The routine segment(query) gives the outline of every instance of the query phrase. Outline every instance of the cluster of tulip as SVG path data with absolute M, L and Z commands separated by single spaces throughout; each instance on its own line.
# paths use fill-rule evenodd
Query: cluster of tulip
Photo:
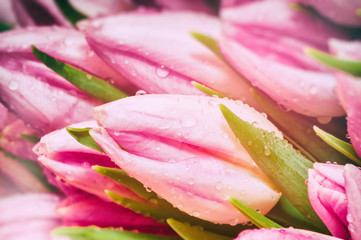
M 0 6 L 0 98 L 0 238 L 17 240 L 84 239 L 94 240 L 113 239 L 208 240 L 253 239 L 344 239 L 361 240 L 361 169 L 361 49 L 361 2 L 357 0 L 336 1 L 294 0 L 237 0 L 207 1 L 200 0 L 148 1 L 114 0 L 2 0 Z

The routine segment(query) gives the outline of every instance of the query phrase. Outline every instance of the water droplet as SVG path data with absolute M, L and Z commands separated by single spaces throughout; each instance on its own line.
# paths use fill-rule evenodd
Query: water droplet
M 271 155 L 271 149 L 267 146 L 265 146 L 264 149 L 264 155 L 268 157 Z
M 92 21 L 91 24 L 94 28 L 99 28 L 101 25 L 100 21 Z
M 232 220 L 228 223 L 232 226 L 236 226 L 238 222 L 238 219 L 237 218 Z
M 120 134 L 120 132 L 116 131 L 114 133 L 115 136 L 119 136 Z
M 177 207 L 178 209 L 182 210 L 183 209 L 183 205 L 182 204 L 178 204 Z
M 17 90 L 19 86 L 17 82 L 15 81 L 11 81 L 8 87 L 9 87 L 9 89 L 13 91 Z
M 164 78 L 168 76 L 170 72 L 169 71 L 169 70 L 164 67 L 164 65 L 159 66 L 161 67 L 156 68 L 156 73 L 159 77 Z
M 156 198 L 150 198 L 148 201 L 149 203 L 154 205 L 158 204 L 158 199 Z
M 195 217 L 199 217 L 201 215 L 198 211 L 194 211 L 193 213 L 192 211 L 192 215 Z
M 86 77 L 88 80 L 92 79 L 92 75 L 88 74 L 86 74 Z
M 267 119 L 267 114 L 265 113 L 261 113 L 263 117 Z
M 348 230 L 352 233 L 355 231 L 355 227 L 353 223 L 352 225 L 351 222 L 348 226 Z
M 349 139 L 350 139 L 350 135 L 348 134 L 346 134 L 346 138 Z
M 290 108 L 287 106 L 283 104 L 279 104 L 279 107 L 282 111 L 286 112 L 290 111 Z
M 147 93 L 143 90 L 138 90 L 135 95 L 135 96 L 146 95 Z
M 190 185 L 194 185 L 194 179 L 192 178 L 191 177 L 188 181 L 189 186 Z
M 317 94 L 318 90 L 316 87 L 311 87 L 310 92 L 311 95 L 313 95 Z
M 353 218 L 351 214 L 349 212 L 346 217 L 347 221 L 350 223 L 352 223 L 353 222 Z
M 160 147 L 156 147 L 155 150 L 159 152 L 160 151 Z
M 68 171 L 66 176 L 66 180 L 70 181 L 74 181 L 75 179 L 75 178 L 71 172 L 69 171 Z
M 317 119 L 319 123 L 323 124 L 327 124 L 327 123 L 331 122 L 332 118 L 333 117 L 318 117 Z
M 85 168 L 89 168 L 90 167 L 90 163 L 85 161 L 85 162 L 82 163 L 82 166 Z
M 247 145 L 248 143 L 248 146 L 250 146 L 252 145 L 252 141 L 248 141 Z
M 215 107 L 217 107 L 219 104 L 219 102 L 215 99 L 212 97 L 208 102 L 210 106 Z
M 145 188 L 147 192 L 152 192 L 152 189 L 148 186 L 145 187 Z
M 180 122 L 183 127 L 191 127 L 195 125 L 196 124 L 196 120 L 194 118 L 187 116 L 185 116 L 181 118 Z
M 308 181 L 310 180 L 306 179 L 305 182 L 305 184 L 308 184 Z
M 135 71 L 134 71 L 130 74 L 134 77 L 136 76 L 136 75 Z
M 221 191 L 223 187 L 223 183 L 221 182 L 216 182 L 216 190 L 220 191 L 220 189 Z

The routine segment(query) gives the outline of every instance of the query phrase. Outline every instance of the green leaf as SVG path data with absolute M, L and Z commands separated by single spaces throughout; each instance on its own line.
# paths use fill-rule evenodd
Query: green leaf
M 68 20 L 72 25 L 76 27 L 76 23 L 81 20 L 88 18 L 86 15 L 80 12 L 74 8 L 73 7 L 70 3 L 69 0 L 55 0 L 56 3 L 63 14 Z
M 289 141 L 304 155 L 313 162 L 324 162 L 328 161 L 335 162 L 339 164 L 346 164 L 347 160 L 344 156 L 329 146 L 316 135 L 313 130 L 313 126 L 317 123 L 317 119 L 310 118 L 291 111 L 282 111 L 277 103 L 262 91 L 253 87 L 252 92 L 255 98 L 268 115 L 270 119 L 282 132 L 285 138 Z M 339 135 L 345 135 L 344 126 L 333 121 L 329 124 L 327 126 L 335 132 L 340 132 Z
M 226 97 L 222 94 L 206 86 L 194 81 L 192 81 L 191 84 L 199 90 L 206 94 L 210 96 L 218 96 L 219 98 L 223 98 Z
M 95 76 L 81 70 L 75 67 L 58 60 L 43 52 L 38 49 L 34 46 L 32 46 L 32 50 L 37 59 L 44 63 L 44 64 L 67 80 L 74 85 L 85 92 L 92 96 L 105 102 L 109 102 L 126 97 L 127 95 L 121 91 L 105 81 Z
M 141 233 L 137 232 L 129 231 L 125 231 L 120 229 L 108 228 L 102 228 L 96 227 L 90 226 L 92 227 L 58 227 L 52 231 L 52 235 L 59 236 L 69 237 L 73 240 L 132 240 L 173 240 L 180 239 L 177 237 L 170 237 L 158 235 Z
M 232 238 L 225 236 L 206 231 L 200 226 L 191 226 L 190 224 L 181 222 L 170 218 L 171 219 L 167 219 L 167 222 L 173 229 L 176 232 L 185 240 L 230 240 L 234 238 Z
M 360 158 L 355 151 L 352 145 L 352 144 L 346 142 L 339 139 L 315 126 L 314 125 L 314 130 L 319 137 L 328 144 L 335 149 L 356 163 L 356 164 L 361 165 L 361 160 Z
M 292 227 L 301 229 L 305 229 L 313 231 L 317 231 L 317 228 L 314 227 L 312 223 L 301 214 L 292 204 L 292 203 L 283 196 L 282 195 L 280 199 L 278 202 L 266 215 L 268 218 L 286 227 Z
M 230 198 L 231 203 L 246 217 L 254 224 L 258 227 L 261 228 L 282 228 L 284 227 L 271 220 L 259 213 L 255 210 L 238 200 L 234 198 Z
M 0 21 L 0 32 L 2 32 L 10 30 L 13 28 L 12 26 Z
M 152 217 L 158 220 L 163 220 L 169 218 L 173 218 L 182 221 L 201 226 L 206 230 L 212 231 L 226 236 L 236 237 L 241 230 L 252 228 L 252 227 L 241 225 L 233 226 L 226 224 L 215 224 L 189 215 L 181 211 L 164 199 L 160 199 L 156 194 L 149 189 L 148 190 L 137 180 L 127 175 L 123 170 L 113 168 L 109 168 L 98 166 L 92 168 L 99 173 L 124 185 L 138 195 L 146 200 L 146 202 L 140 202 L 130 199 L 125 198 L 114 193 L 107 191 L 106 193 L 117 203 L 136 212 L 142 213 L 143 215 Z
M 40 140 L 37 136 L 29 134 L 20 134 L 20 138 L 21 138 L 29 142 L 34 143 L 34 144 L 39 142 Z
M 203 44 L 215 54 L 222 60 L 228 64 L 228 62 L 226 61 L 221 53 L 220 49 L 218 48 L 217 41 L 211 37 L 201 33 L 197 32 L 191 32 L 191 35 L 197 40 Z
M 269 132 L 255 127 L 251 124 L 240 119 L 226 107 L 223 105 L 219 105 L 223 115 L 236 136 L 258 166 L 270 179 L 283 194 L 301 213 L 323 232 L 328 232 L 326 227 L 314 211 L 308 199 L 307 186 L 304 181 L 308 178 L 308 169 L 312 167 L 312 163 L 302 155 L 295 150 L 290 144 L 285 144 L 284 140 L 280 139 Z
M 318 61 L 331 68 L 345 72 L 355 76 L 361 76 L 361 62 L 359 61 L 354 61 L 346 59 L 341 59 L 334 56 L 330 54 L 314 49 L 310 48 L 306 48 L 305 50 L 306 54 L 310 56 Z
M 21 158 L 14 155 L 6 151 L 1 147 L 0 146 L 0 151 L 4 153 L 5 156 L 10 158 L 18 162 L 35 177 L 43 186 L 46 189 L 53 192 L 57 191 L 57 189 L 53 186 L 48 183 L 47 178 L 43 173 L 43 169 L 35 162 L 30 160 Z
M 90 128 L 77 128 L 67 127 L 66 129 L 69 134 L 74 138 L 81 144 L 88 147 L 96 150 L 100 152 L 104 153 L 104 152 L 101 148 L 90 135 L 89 132 L 92 129 Z

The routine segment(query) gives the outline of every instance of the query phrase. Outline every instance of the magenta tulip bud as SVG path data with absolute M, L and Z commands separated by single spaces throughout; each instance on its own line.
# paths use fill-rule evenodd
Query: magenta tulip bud
M 343 166 L 339 165 L 315 163 L 313 169 L 309 169 L 308 190 L 309 198 L 312 206 L 318 215 L 323 221 L 333 235 L 345 239 L 349 239 L 351 235 L 354 240 L 359 239 L 361 232 L 361 219 L 359 202 L 358 202 L 361 196 L 361 189 L 359 185 L 361 178 L 361 170 L 353 165 L 349 164 Z
M 248 1 L 234 4 L 228 3 L 221 11 L 223 22 L 223 36 L 219 43 L 222 52 L 230 64 L 234 67 L 252 83 L 270 96 L 285 110 L 292 110 L 308 116 L 323 117 L 342 116 L 344 112 L 338 101 L 335 91 L 336 81 L 328 68 L 312 59 L 303 52 L 306 47 L 312 47 L 327 51 L 327 40 L 331 37 L 345 38 L 343 34 L 336 28 L 306 13 L 291 9 L 286 1 L 270 0 L 272 1 Z
M 125 197 L 139 200 L 140 197 L 124 186 L 110 179 L 99 174 L 92 169 L 92 166 L 97 165 L 107 167 L 117 167 L 105 154 L 93 149 L 87 147 L 79 143 L 64 129 L 61 129 L 50 133 L 42 137 L 40 142 L 35 146 L 34 151 L 38 156 L 38 160 L 44 165 L 44 168 L 51 172 L 56 176 L 55 180 L 59 181 L 92 194 L 109 201 L 110 199 L 104 192 L 105 189 Z M 70 127 L 80 128 L 95 127 L 96 123 L 92 121 L 90 122 L 85 122 L 73 125 Z M 54 183 L 54 178 L 49 182 Z
M 337 92 L 341 103 L 345 110 L 347 114 L 347 128 L 350 139 L 353 146 L 358 155 L 361 156 L 361 97 L 361 77 L 354 76 L 341 72 L 336 73 L 337 83 Z M 347 59 L 351 61 L 361 61 L 361 41 L 346 42 L 346 41 L 331 40 L 329 43 L 332 52 L 333 52 L 339 57 L 343 59 Z
M 4 198 L 0 200 L 0 239 L 33 240 L 35 239 L 40 240 L 49 240 L 53 239 L 50 234 L 51 230 L 60 225 L 60 220 L 55 211 L 56 206 L 59 204 L 60 200 L 59 196 L 52 194 L 25 194 L 21 195 L 15 195 L 10 197 Z
M 272 184 L 254 163 L 246 151 L 236 139 L 219 110 L 219 104 L 224 104 L 242 119 L 266 130 L 275 132 L 275 136 L 282 137 L 281 133 L 261 114 L 241 102 L 203 96 L 171 95 L 143 95 L 124 99 L 97 107 L 95 117 L 100 127 L 90 131 L 91 135 L 114 162 L 131 176 L 135 178 L 181 210 L 196 217 L 213 222 L 233 225 L 246 222 L 247 218 L 237 211 L 228 200 L 228 197 L 234 197 L 265 214 L 276 204 L 281 194 L 276 190 Z M 123 147 L 126 151 L 122 150 L 119 145 Z
M 57 208 L 57 213 L 61 216 L 63 224 L 67 226 L 90 226 L 95 225 L 101 227 L 120 227 L 129 230 L 136 230 L 147 233 L 165 233 L 174 235 L 174 232 L 165 224 L 148 217 L 142 215 L 124 207 L 111 202 L 106 202 L 96 197 L 85 194 L 69 195 Z
M 320 14 L 336 24 L 342 25 L 348 27 L 361 27 L 361 18 L 357 14 L 357 10 L 361 8 L 361 1 L 357 0 L 347 0 L 343 2 L 336 0 L 321 1 L 317 0 L 291 0 L 291 2 L 301 3 L 312 7 L 317 10 Z
M 34 45 L 41 50 L 61 61 L 68 63 L 104 79 L 108 79 L 118 86 L 124 84 L 123 79 L 106 65 L 102 60 L 97 57 L 87 44 L 82 34 L 74 30 L 55 27 L 38 27 L 36 28 L 21 29 L 9 31 L 0 35 L 0 93 L 1 99 L 8 108 L 19 116 L 23 120 L 44 133 L 56 129 L 64 127 L 72 123 L 90 119 L 92 115 L 92 107 L 99 103 L 47 67 L 35 58 L 31 51 L 30 46 Z
M 89 43 L 97 54 L 115 70 L 143 90 L 149 93 L 167 93 L 204 95 L 190 83 L 194 81 L 212 88 L 231 98 L 241 99 L 253 106 L 258 105 L 249 92 L 249 86 L 225 63 L 210 50 L 191 36 L 192 31 L 203 33 L 217 39 L 221 33 L 220 24 L 216 17 L 203 14 L 188 12 L 160 12 L 145 11 L 141 12 L 120 15 L 80 22 L 79 27 L 86 35 Z
M 339 240 L 343 240 L 342 239 L 335 237 L 331 237 L 331 236 L 318 233 L 306 230 L 300 229 L 295 229 L 291 228 L 285 229 L 266 229 L 262 229 L 248 230 L 241 232 L 237 238 L 234 240 L 259 240 L 266 239 L 289 240 Z

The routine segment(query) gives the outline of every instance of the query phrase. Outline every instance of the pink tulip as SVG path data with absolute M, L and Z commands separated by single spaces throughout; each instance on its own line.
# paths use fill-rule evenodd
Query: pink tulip
M 234 208 L 227 199 L 230 196 L 237 198 L 254 208 L 260 210 L 262 214 L 266 214 L 278 201 L 280 194 L 255 164 L 242 146 L 237 141 L 218 108 L 218 104 L 224 104 L 245 121 L 251 122 L 264 129 L 275 132 L 277 136 L 282 137 L 280 132 L 262 115 L 240 101 L 236 101 L 202 96 L 172 95 L 143 95 L 124 99 L 97 107 L 95 117 L 101 127 L 93 128 L 90 132 L 93 137 L 113 161 L 130 175 L 138 180 L 181 210 L 196 217 L 217 223 L 233 224 L 243 223 L 248 220 Z M 123 147 L 126 151 L 122 150 L 119 145 Z
M 359 156 L 361 156 L 361 96 L 361 78 L 350 75 L 345 73 L 340 72 L 336 74 L 337 82 L 337 92 L 342 105 L 347 113 L 347 127 L 350 139 L 355 149 Z M 361 41 L 348 42 L 344 41 L 332 40 L 329 43 L 332 51 L 339 57 L 344 59 L 348 59 L 352 61 L 361 61 Z
M 21 29 L 9 31 L 0 35 L 0 92 L 1 100 L 14 112 L 25 121 L 42 132 L 46 132 L 63 127 L 71 123 L 90 119 L 92 114 L 92 107 L 100 102 L 92 99 L 86 94 L 38 61 L 33 55 L 29 46 L 34 45 L 40 49 L 60 60 L 71 64 L 79 68 L 105 79 L 110 79 L 116 86 L 124 85 L 123 79 L 103 63 L 88 46 L 82 34 L 74 30 L 55 27 L 38 27 L 34 28 Z
M 332 21 L 338 24 L 350 27 L 361 27 L 361 18 L 357 16 L 356 12 L 361 6 L 361 0 L 348 0 L 344 1 L 334 0 L 323 1 L 315 0 L 291 0 L 291 2 L 301 3 L 312 7 L 318 11 L 322 15 Z
M 195 31 L 203 33 L 218 39 L 220 35 L 220 24 L 216 17 L 189 12 L 162 12 L 142 11 L 140 12 L 84 21 L 78 24 L 79 28 L 86 34 L 88 42 L 99 56 L 113 68 L 140 88 L 150 93 L 204 94 L 190 84 L 192 80 L 208 86 L 230 97 L 244 100 L 251 105 L 257 106 L 249 91 L 248 85 L 221 60 L 206 47 L 191 36 L 190 32 Z
M 95 225 L 101 227 L 120 227 L 129 230 L 136 230 L 148 233 L 157 233 L 174 234 L 166 224 L 160 223 L 152 218 L 146 217 L 133 211 L 113 203 L 103 201 L 96 197 L 85 194 L 80 194 L 67 197 L 57 208 L 57 213 L 61 216 L 63 225 L 70 226 L 88 226 Z
M 298 229 L 289 228 L 287 229 L 262 229 L 248 230 L 241 232 L 237 238 L 234 240 L 262 240 L 266 239 L 289 240 L 342 240 L 342 239 L 310 231 Z
M 343 166 L 339 165 L 315 163 L 313 169 L 309 169 L 308 192 L 310 201 L 314 209 L 333 235 L 345 239 L 350 239 L 350 235 L 353 240 L 359 240 L 361 236 L 361 210 L 358 202 L 361 196 L 361 189 L 359 184 L 361 180 L 361 169 L 350 164 Z
M 61 129 L 48 134 L 41 138 L 41 141 L 35 146 L 34 151 L 38 156 L 38 160 L 43 164 L 45 169 L 53 173 L 53 177 L 48 174 L 50 178 L 50 182 L 59 187 L 64 187 L 63 184 L 69 185 L 100 197 L 101 198 L 110 201 L 110 199 L 104 192 L 104 190 L 108 190 L 129 198 L 136 199 L 140 199 L 137 195 L 127 188 L 97 173 L 91 167 L 95 165 L 98 165 L 106 167 L 117 167 L 106 155 L 95 150 L 87 147 L 79 143 L 64 129 Z M 91 121 L 73 125 L 70 127 L 83 128 L 96 126 L 95 122 Z M 64 190 L 69 193 L 67 188 Z M 54 175 L 57 177 L 54 179 Z M 75 191 L 70 191 L 71 193 Z
M 334 91 L 336 82 L 330 70 L 304 54 L 304 47 L 313 47 L 327 51 L 327 40 L 331 37 L 345 37 L 339 30 L 305 13 L 291 9 L 285 1 L 272 0 L 268 1 L 260 0 L 256 1 L 246 1 L 241 4 L 228 1 L 220 13 L 223 20 L 223 36 L 219 42 L 221 50 L 227 60 L 254 85 L 263 90 L 286 110 L 292 110 L 305 115 L 319 117 L 325 117 L 340 116 L 344 114 L 342 107 L 338 103 L 337 95 Z
M 60 198 L 56 195 L 52 194 L 28 194 L 24 195 L 18 195 L 0 199 L 0 238 L 8 240 L 48 240 L 52 239 L 49 232 L 54 228 L 60 225 L 60 219 L 55 212 L 56 205 L 60 202 Z

